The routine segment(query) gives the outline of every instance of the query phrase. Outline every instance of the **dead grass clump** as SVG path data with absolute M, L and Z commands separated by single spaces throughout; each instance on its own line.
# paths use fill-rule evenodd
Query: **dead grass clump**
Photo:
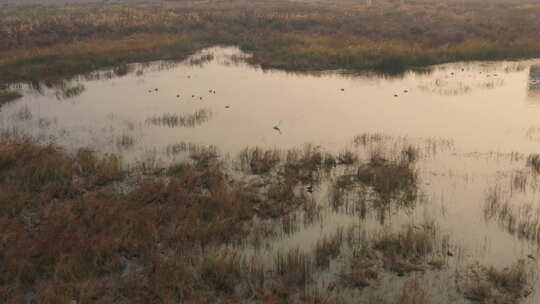
M 439 270 L 444 266 L 448 243 L 447 239 L 440 237 L 434 222 L 426 220 L 422 225 L 406 225 L 403 230 L 395 232 L 385 230 L 373 236 L 368 236 L 365 231 L 354 226 L 347 231 L 345 238 L 350 249 L 351 254 L 347 257 L 346 261 L 338 275 L 341 283 L 345 286 L 353 288 L 363 288 L 369 286 L 378 279 L 379 275 L 385 270 L 401 276 L 417 271 L 422 272 L 430 267 Z M 416 296 L 411 294 L 402 297 Z
M 100 185 L 104 185 L 114 181 L 120 180 L 124 175 L 121 159 L 115 155 L 107 154 L 101 157 L 98 157 L 95 152 L 83 149 L 78 151 L 76 158 L 76 166 L 78 167 L 80 175 L 89 179 L 90 184 Z
M 75 85 L 71 86 L 67 85 L 65 82 L 61 82 L 60 88 L 59 89 L 56 93 L 57 100 L 58 99 L 68 99 L 76 97 L 82 94 L 86 89 L 84 85 L 79 83 Z
M 344 165 L 351 165 L 357 162 L 358 160 L 358 155 L 354 153 L 351 151 L 342 151 L 338 154 L 337 159 L 337 164 Z
M 171 128 L 178 127 L 182 127 L 193 128 L 201 125 L 205 123 L 211 119 L 212 113 L 211 109 L 202 109 L 197 111 L 192 114 L 182 114 L 166 113 L 160 116 L 155 116 L 147 119 L 146 122 L 149 124 L 157 126 L 165 126 Z
M 380 133 L 363 133 L 365 134 L 357 135 L 353 140 L 354 144 L 358 146 L 365 146 L 363 147 L 369 146 L 375 144 L 379 144 L 391 138 L 387 135 Z
M 335 234 L 328 236 L 322 238 L 317 241 L 315 249 L 315 261 L 316 265 L 320 268 L 327 269 L 329 266 L 331 260 L 335 259 L 339 255 L 344 238 L 343 229 L 339 228 Z
M 381 270 L 380 260 L 374 251 L 370 248 L 368 244 L 361 244 L 361 246 L 356 245 L 353 249 L 352 255 L 349 260 L 349 265 L 345 265 L 340 271 L 338 275 L 340 283 L 344 286 L 351 288 L 361 289 L 369 286 L 379 278 L 379 273 Z
M 344 206 L 348 211 L 348 203 L 352 201 L 359 204 L 363 203 L 363 196 L 361 195 L 355 196 L 355 194 L 362 194 L 363 192 L 362 185 L 358 183 L 356 176 L 352 174 L 345 174 L 337 177 L 330 185 L 329 192 L 328 192 L 330 204 L 334 210 L 338 210 Z
M 199 265 L 196 266 L 197 275 L 200 279 L 206 285 L 212 290 L 227 294 L 234 294 L 235 290 L 242 275 L 242 264 L 239 256 L 233 253 L 222 253 L 220 254 L 208 255 L 203 258 Z
M 432 303 L 431 297 L 429 295 L 422 287 L 418 279 L 414 278 L 415 279 L 408 280 L 403 286 L 400 294 L 395 304 L 428 304 Z
M 254 174 L 264 174 L 268 173 L 280 162 L 281 156 L 279 150 L 263 150 L 257 147 L 255 148 L 247 148 L 242 151 L 239 156 L 241 168 L 246 171 L 250 172 Z
M 492 266 L 488 267 L 482 266 L 477 263 L 469 266 L 463 275 L 462 275 L 458 284 L 459 291 L 468 299 L 482 303 L 519 303 L 520 299 L 526 296 L 531 292 L 529 288 L 529 276 L 526 264 L 524 260 L 519 260 L 514 264 L 503 269 L 497 269 Z
M 219 156 L 218 150 L 216 146 L 198 146 L 190 150 L 189 156 L 194 162 L 197 167 L 202 169 L 217 165 L 219 164 L 218 156 Z
M 527 166 L 531 168 L 535 173 L 540 173 L 540 154 L 530 154 L 527 158 Z
M 117 140 L 116 145 L 121 149 L 128 149 L 134 146 L 135 142 L 135 140 L 133 137 L 133 136 L 126 134 L 122 134 Z
M 43 194 L 49 191 L 60 195 L 61 192 L 67 194 L 74 176 L 74 161 L 60 150 L 52 146 L 40 147 L 36 146 L 29 142 L 24 143 L 8 144 L 3 147 L 2 155 L 4 171 L 1 179 L 5 182 L 13 183 L 29 191 L 39 192 Z
M 484 207 L 484 214 L 486 221 L 494 220 L 509 233 L 523 239 L 540 242 L 540 208 L 534 203 L 525 202 L 523 203 L 517 203 L 510 199 L 512 198 L 505 195 L 500 187 L 496 186 L 488 189 L 486 196 Z
M 310 145 L 306 145 L 303 150 L 291 150 L 287 151 L 284 167 L 284 175 L 289 179 L 298 181 L 306 184 L 318 179 L 318 175 L 324 160 L 324 154 L 317 148 Z
M 255 211 L 261 218 L 277 218 L 288 214 L 295 210 L 299 207 L 306 204 L 307 200 L 305 193 L 297 188 L 294 183 L 286 180 L 282 181 L 278 180 L 268 184 L 266 191 L 262 193 L 262 199 L 260 199 L 255 207 Z
M 0 290 L 11 290 L 0 295 L 0 302 L 16 301 L 29 291 L 34 291 L 36 300 L 58 302 L 88 299 L 92 302 L 108 302 L 112 299 L 125 298 L 131 301 L 154 302 L 159 300 L 197 302 L 217 296 L 230 299 L 237 297 L 235 286 L 243 282 L 243 267 L 237 254 L 206 255 L 207 248 L 239 243 L 251 231 L 248 222 L 255 216 L 254 207 L 257 203 L 250 188 L 227 178 L 219 162 L 207 161 L 214 152 L 207 150 L 199 151 L 195 161 L 186 163 L 166 176 L 159 174 L 138 176 L 127 191 L 118 191 L 112 181 L 122 182 L 129 172 L 122 171 L 119 159 L 113 156 L 97 156 L 90 151 L 82 150 L 73 156 L 51 146 L 41 147 L 31 142 L 18 142 L 14 140 L 0 143 L 0 224 L 4 236 L 0 243 L 3 275 L 0 279 Z M 302 273 L 290 280 L 302 283 Z M 294 258 L 290 257 L 290 264 L 294 264 Z
M 170 156 L 176 156 L 185 153 L 192 153 L 195 151 L 199 150 L 201 146 L 197 144 L 189 142 L 182 142 L 178 143 L 172 144 L 166 146 L 165 150 L 166 154 Z
M 386 269 L 401 275 L 414 271 L 424 271 L 432 257 L 437 255 L 443 256 L 442 244 L 437 244 L 438 238 L 436 226 L 433 222 L 426 222 L 420 227 L 409 225 L 404 230 L 397 233 L 386 232 L 377 236 L 374 241 L 373 248 L 383 255 Z
M 402 149 L 401 154 L 401 163 L 406 164 L 411 164 L 417 161 L 419 157 L 420 153 L 419 149 L 410 145 Z
M 324 159 L 323 166 L 325 170 L 330 170 L 336 167 L 336 166 L 338 162 L 332 153 L 325 153 L 324 155 Z
M 383 200 L 387 200 L 398 195 L 409 192 L 414 192 L 416 187 L 417 176 L 413 168 L 407 163 L 388 161 L 380 158 L 370 160 L 370 163 L 362 165 L 358 168 L 357 175 L 358 180 L 366 185 L 370 186 L 380 195 Z
M 313 280 L 313 272 L 314 270 L 312 258 L 308 255 L 300 251 L 300 249 L 292 249 L 285 253 L 279 251 L 274 258 L 274 272 L 279 278 L 283 285 L 289 288 L 297 288 L 304 290 L 309 283 Z

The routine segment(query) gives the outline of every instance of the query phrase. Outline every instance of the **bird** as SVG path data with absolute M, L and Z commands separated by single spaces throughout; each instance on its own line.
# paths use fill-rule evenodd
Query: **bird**
M 158 88 L 153 89 L 156 91 L 158 91 Z
M 406 89 L 405 88 L 404 93 L 408 93 L 408 90 Z
M 306 188 L 307 192 L 309 193 L 313 193 L 313 185 L 308 185 Z
M 192 98 L 195 98 L 195 95 L 192 95 Z
M 398 97 L 398 94 L 394 94 L 394 97 Z
M 344 88 L 341 88 L 342 93 L 344 90 Z
M 536 258 L 531 254 L 530 253 L 527 257 L 532 260 L 536 260 Z
M 281 134 L 282 133 L 280 127 L 278 126 L 282 123 L 281 122 L 280 120 L 279 123 L 272 128 L 277 131 Z
M 224 107 L 227 109 L 229 109 L 231 107 L 227 105 L 227 106 Z
M 178 94 L 175 96 L 178 98 L 181 96 Z
M 455 255 L 449 250 L 448 249 L 447 254 L 449 257 L 453 257 Z
M 199 97 L 200 100 L 203 100 L 203 97 Z

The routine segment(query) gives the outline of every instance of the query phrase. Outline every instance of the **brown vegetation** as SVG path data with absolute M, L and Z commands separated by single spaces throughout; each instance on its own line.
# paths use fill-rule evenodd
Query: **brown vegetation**
M 504 269 L 497 269 L 493 267 L 487 267 L 476 264 L 471 265 L 463 275 L 460 281 L 460 291 L 464 294 L 467 299 L 482 303 L 519 303 L 520 299 L 526 296 L 530 293 L 529 284 L 530 277 L 527 271 L 526 261 L 520 259 L 518 262 Z
M 0 107 L 5 104 L 18 99 L 22 97 L 23 96 L 19 93 L 14 91 L 2 89 L 0 89 Z
M 372 5 L 350 1 L 340 1 L 338 6 L 330 2 L 250 1 L 238 1 L 186 1 L 156 5 L 140 4 L 120 5 L 92 5 L 7 7 L 0 12 L 0 66 L 3 70 L 0 81 L 4 82 L 68 76 L 89 71 L 104 66 L 118 66 L 128 62 L 161 59 L 181 59 L 203 47 L 218 44 L 236 45 L 253 54 L 251 61 L 264 67 L 294 70 L 350 69 L 379 69 L 398 72 L 404 68 L 458 60 L 478 60 L 531 57 L 540 55 L 538 13 L 539 5 L 531 1 L 492 1 L 488 6 L 482 1 L 405 1 L 388 0 L 374 1 Z

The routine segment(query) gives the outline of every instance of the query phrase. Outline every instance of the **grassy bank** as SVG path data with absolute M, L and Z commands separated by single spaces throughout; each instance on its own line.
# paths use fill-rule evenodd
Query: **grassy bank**
M 236 45 L 254 55 L 251 61 L 264 67 L 291 70 L 360 69 L 373 69 L 398 72 L 408 68 L 450 61 L 512 59 L 540 56 L 540 25 L 537 20 L 540 13 L 540 4 L 527 1 L 498 1 L 487 4 L 481 1 L 401 1 L 383 0 L 370 5 L 353 1 L 303 3 L 258 1 L 205 2 L 173 1 L 158 5 L 77 5 L 58 7 L 8 7 L 0 12 L 0 82 L 21 81 L 69 76 L 102 67 L 108 67 L 128 62 L 162 59 L 182 59 L 199 49 L 215 44 Z

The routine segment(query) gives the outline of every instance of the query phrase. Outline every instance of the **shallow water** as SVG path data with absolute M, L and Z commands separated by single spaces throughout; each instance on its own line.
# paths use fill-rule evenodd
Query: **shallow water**
M 386 219 L 383 226 L 397 226 L 410 220 L 419 221 L 427 215 L 435 217 L 444 233 L 450 234 L 457 261 L 451 265 L 476 261 L 501 267 L 511 264 L 520 258 L 539 257 L 537 241 L 519 238 L 498 220 L 486 220 L 484 206 L 489 189 L 496 187 L 516 206 L 527 203 L 539 210 L 536 182 L 537 174 L 525 166 L 527 155 L 540 151 L 540 114 L 539 61 L 446 64 L 393 77 L 372 74 L 352 75 L 336 72 L 301 74 L 262 70 L 244 63 L 242 58 L 246 56 L 234 48 L 211 48 L 181 63 L 136 64 L 109 71 L 100 71 L 60 83 L 13 86 L 25 94 L 21 100 L 4 106 L 0 112 L 0 129 L 30 134 L 45 142 L 54 142 L 69 149 L 88 148 L 101 152 L 121 154 L 127 164 L 154 157 L 165 163 L 184 158 L 190 145 L 214 145 L 223 153 L 235 155 L 247 146 L 286 149 L 302 147 L 306 143 L 318 145 L 324 150 L 336 152 L 346 148 L 365 152 L 371 149 L 391 150 L 396 143 L 409 143 L 421 148 L 422 156 L 417 164 L 423 201 L 412 211 L 397 210 Z M 325 208 L 317 224 L 307 225 L 268 244 L 272 251 L 294 247 L 311 248 L 321 236 L 355 223 L 375 227 L 382 221 L 374 218 L 359 220 L 357 216 L 329 211 L 324 183 L 312 196 Z M 364 145 L 354 144 L 353 138 L 361 134 L 384 134 L 388 140 Z M 451 269 L 442 274 L 433 288 L 443 294 Z M 519 191 L 512 186 L 517 171 L 526 176 L 526 185 Z M 525 300 L 533 304 L 540 300 L 540 285 L 536 284 L 536 291 Z M 383 295 L 389 286 L 378 290 Z

